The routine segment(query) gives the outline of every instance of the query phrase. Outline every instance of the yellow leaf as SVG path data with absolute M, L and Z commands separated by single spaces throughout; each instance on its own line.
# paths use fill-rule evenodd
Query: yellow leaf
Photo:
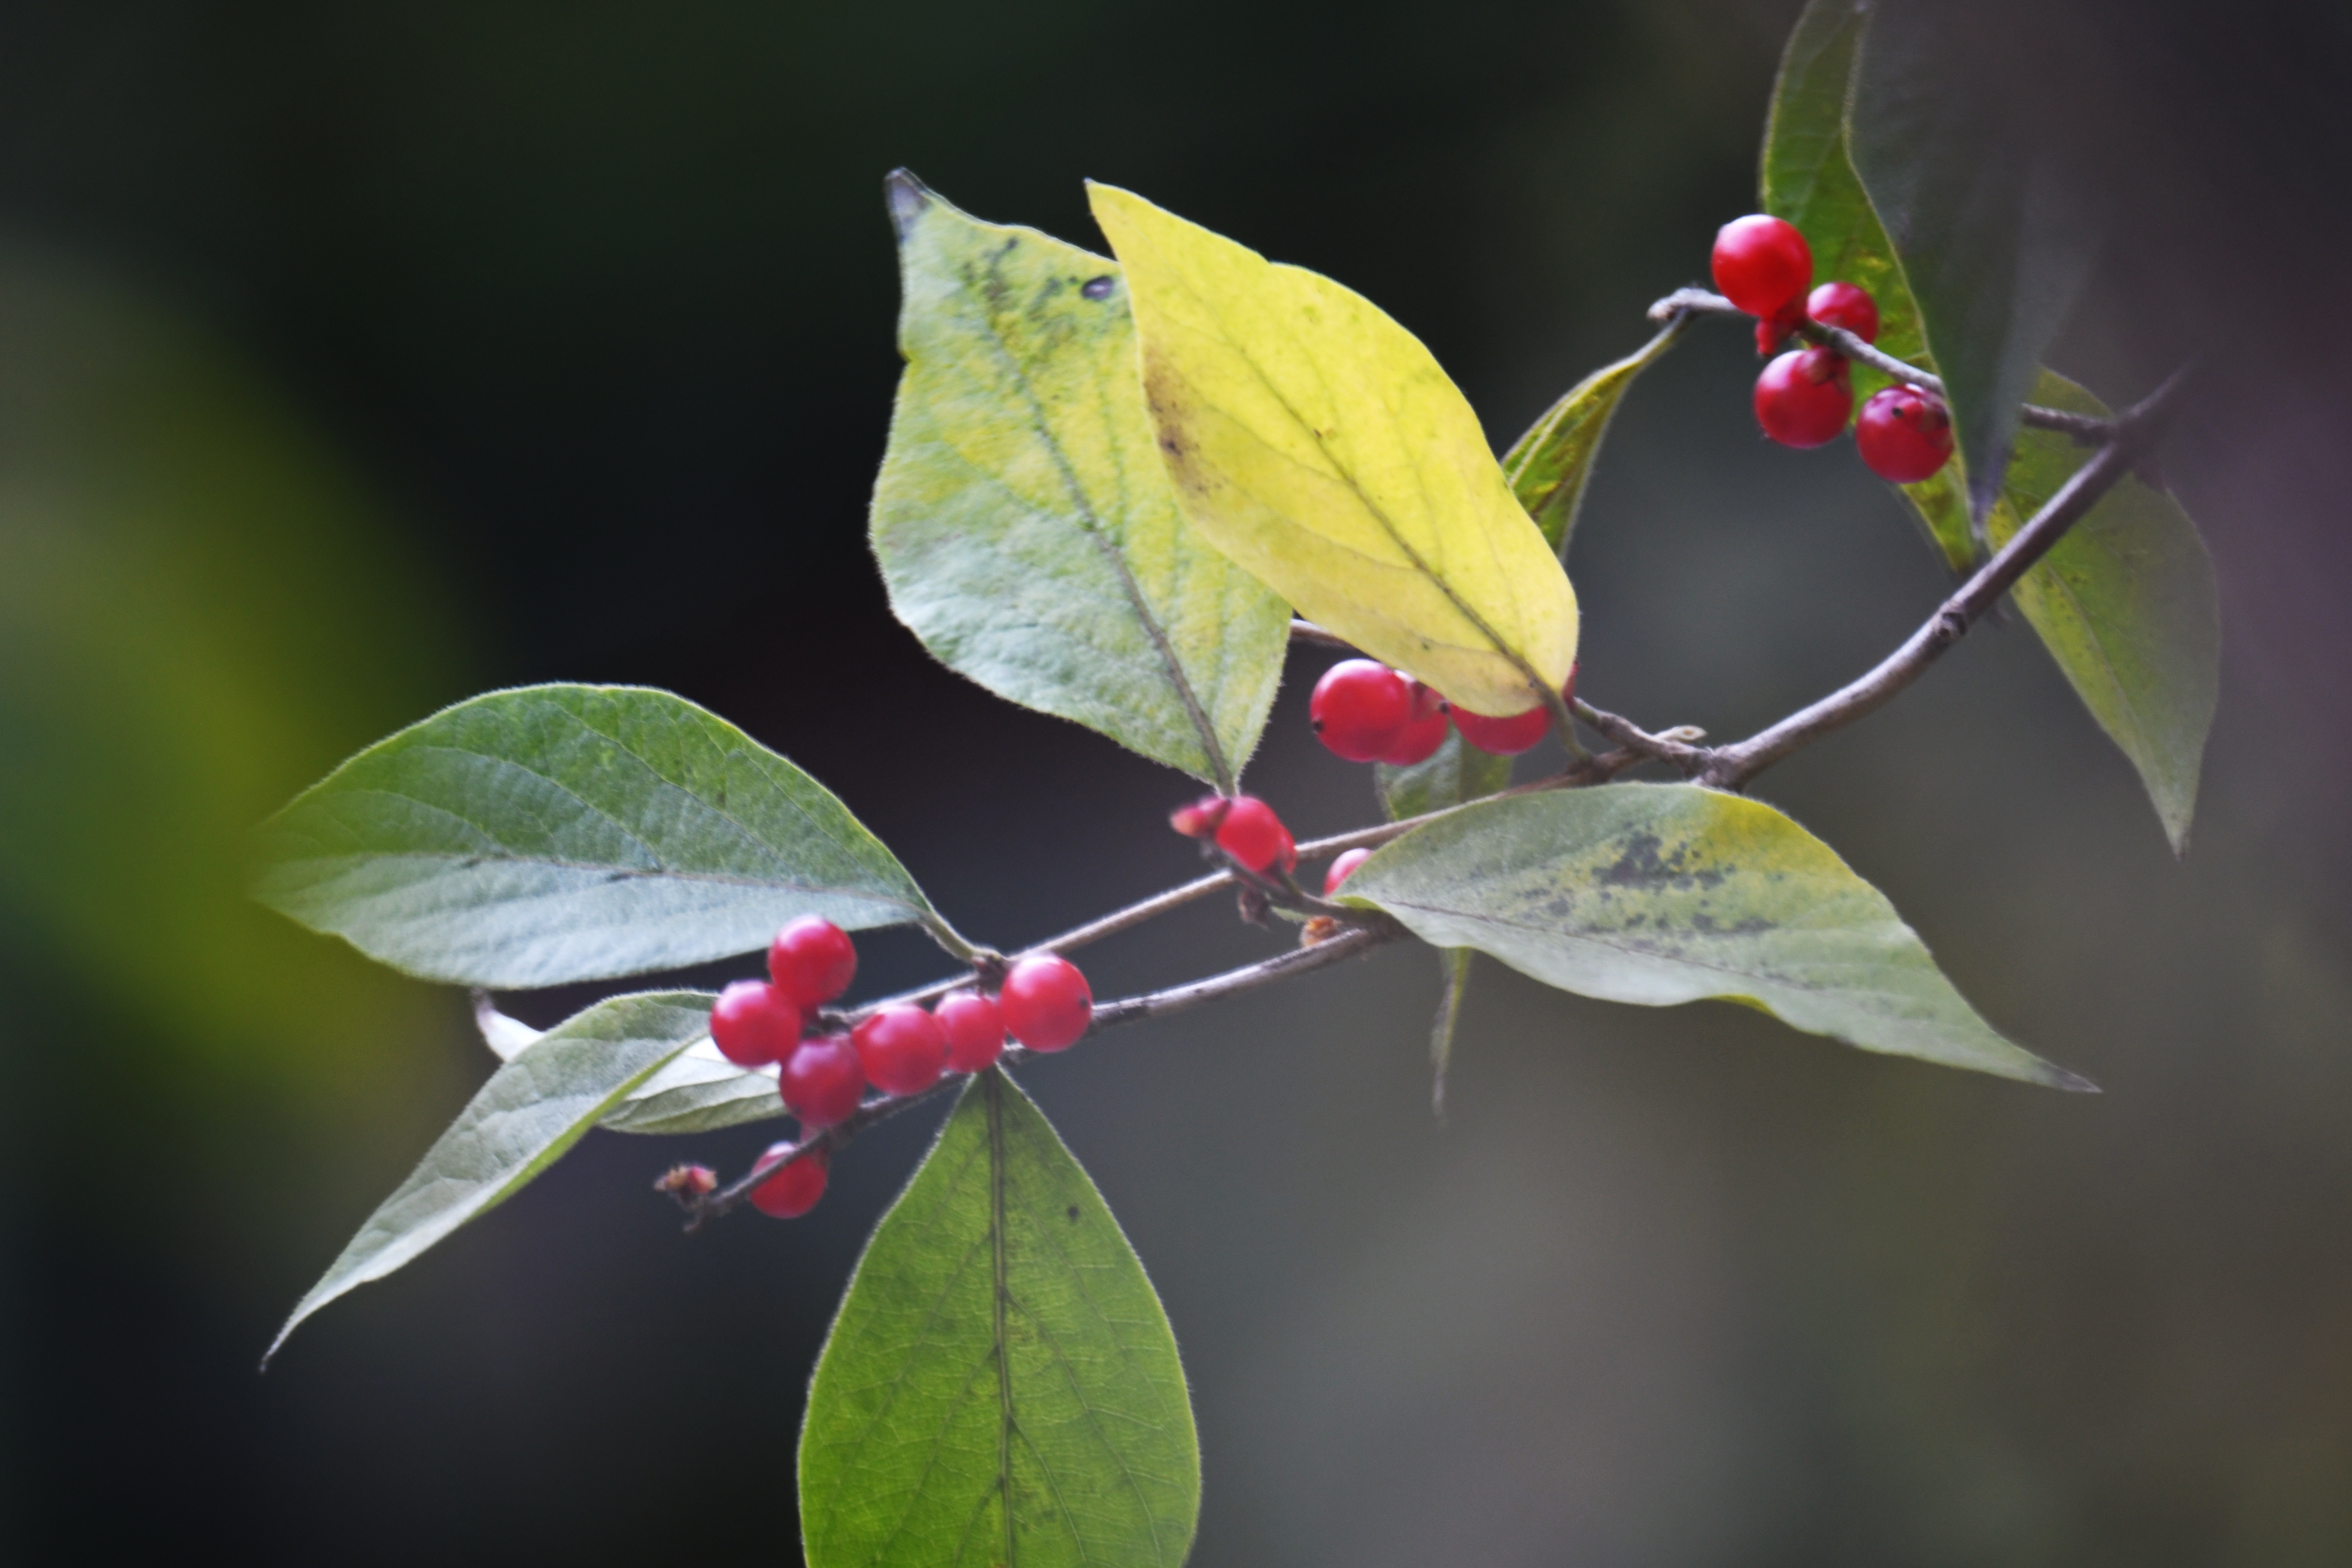
M 1125 269 L 1140 342 L 1144 386 L 1164 459 L 1187 518 L 1205 539 L 1310 617 L 1371 655 L 1425 680 L 1459 706 L 1492 717 L 1519 712 L 1563 685 L 1576 655 L 1579 619 L 1572 588 L 1541 532 L 1515 498 L 1467 402 L 1422 342 L 1362 297 L 1313 272 L 1276 263 L 1118 188 L 1091 184 L 1092 210 Z

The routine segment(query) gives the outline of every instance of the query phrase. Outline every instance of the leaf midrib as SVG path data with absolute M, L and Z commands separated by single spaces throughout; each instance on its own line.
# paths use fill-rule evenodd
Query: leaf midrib
M 1137 621 L 1143 627 L 1159 658 L 1162 673 L 1181 700 L 1200 741 L 1220 792 L 1231 795 L 1238 786 L 1212 723 L 1166 634 L 1152 613 L 1119 548 L 1113 542 L 1083 489 L 1057 437 L 1052 433 L 1044 406 L 1024 368 L 998 329 L 992 312 L 982 310 L 985 340 L 1003 359 L 1029 411 L 1032 427 L 1044 446 L 1078 517 L 1081 529 L 1113 572 Z M 1122 464 L 1118 468 L 1123 498 L 1125 471 Z M 1117 441 L 1108 443 L 1116 453 Z
M 1515 668 L 1542 702 L 1547 684 L 1520 652 L 1509 645 L 1406 540 L 1393 520 L 1364 490 L 1353 468 L 1339 459 L 1314 422 L 1303 416 L 1282 390 L 1274 384 L 1255 356 L 1233 340 L 1223 315 L 1172 268 L 1170 274 L 1218 326 L 1217 339 L 1234 353 L 1288 417 L 1310 437 L 1326 459 L 1333 476 L 1340 479 L 1379 525 L 1411 566 L 1431 583 L 1488 644 L 1490 649 Z M 1412 473 L 1427 500 L 1425 477 L 1422 464 L 1414 463 Z M 1304 355 L 1305 362 L 1321 377 L 1322 364 L 1314 355 Z M 1244 429 L 1248 427 L 1233 410 L 1216 406 Z

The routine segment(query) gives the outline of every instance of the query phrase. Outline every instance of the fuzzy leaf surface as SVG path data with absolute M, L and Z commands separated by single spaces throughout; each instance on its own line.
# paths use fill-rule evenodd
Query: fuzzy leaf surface
M 2128 475 L 2083 517 L 2017 584 L 2015 601 L 2093 716 L 2137 769 L 2176 853 L 2184 852 L 2194 811 L 2203 752 L 2218 701 L 2221 616 L 2211 563 L 2194 523 L 2171 497 Z M 2089 455 L 2062 434 L 2031 428 L 2021 432 L 2003 496 L 1989 524 L 1997 547 L 2060 489 Z M 2098 398 L 2063 376 L 2044 370 L 2031 399 L 2041 405 L 2104 416 L 2110 412 Z
M 1759 179 L 1762 209 L 1792 224 L 1804 234 L 1815 259 L 1815 283 L 1842 279 L 1867 289 L 1880 311 L 1880 329 L 1874 344 L 1895 358 L 1935 374 L 1937 368 L 1905 270 L 1851 162 L 1846 133 L 1846 108 L 1853 65 L 1871 13 L 1865 0 L 1811 0 L 1785 46 L 1768 118 Z M 1904 494 L 1950 571 L 1964 574 L 1974 560 L 1967 505 L 1965 460 L 1957 455 L 1938 474 L 1918 483 L 1894 487 Z M 1856 415 L 1868 396 L 1892 379 L 1865 363 L 1853 364 Z
M 1686 323 L 1682 318 L 1669 323 L 1640 350 L 1595 372 L 1573 387 L 1522 436 L 1502 460 L 1506 479 L 1556 553 L 1564 563 L 1591 471 L 1611 421 L 1634 379 L 1670 348 Z
M 1315 621 L 1476 713 L 1510 715 L 1563 685 L 1576 655 L 1576 600 L 1552 548 L 1513 494 L 1467 402 L 1421 342 L 1367 300 L 1324 277 L 1266 258 L 1122 190 L 1090 184 L 1094 214 L 1124 266 L 1141 342 L 1144 394 L 1181 506 L 1202 536 Z
M 1986 519 L 1999 496 L 2026 396 L 2043 354 L 2086 279 L 2101 229 L 2094 203 L 2063 181 L 2054 158 L 1982 78 L 2009 58 L 2052 47 L 2038 36 L 1989 35 L 2007 16 L 1948 3 L 1874 6 L 1859 44 L 1845 124 L 1852 163 L 1904 268 L 1948 395 L 1972 516 Z
M 755 950 L 794 916 L 819 914 L 850 930 L 937 918 L 898 860 L 812 777 L 706 710 L 667 692 L 640 688 L 551 685 L 492 692 L 450 708 L 359 753 L 265 824 L 259 899 L 305 925 L 345 939 L 369 956 L 422 978 L 502 989 L 541 986 L 678 967 Z
M 546 1032 L 493 1074 L 400 1187 L 375 1210 L 328 1271 L 297 1306 L 269 1349 L 274 1353 L 301 1321 L 350 1289 L 398 1269 L 465 1224 L 509 1198 L 551 1164 L 630 1094 L 708 1030 L 710 995 L 699 993 L 650 993 L 606 999 Z
M 899 172 L 887 184 L 904 279 L 899 344 L 906 362 L 873 506 L 870 535 L 896 614 L 940 660 L 1009 700 L 1084 724 L 1145 755 L 1230 791 L 1265 723 L 1286 650 L 1288 605 L 1193 532 L 1160 462 L 1136 371 L 1136 331 L 1118 265 L 1031 229 L 979 223 Z
M 1173 1335 L 1141 1266 L 1090 1181 L 1033 1104 L 999 1069 L 969 1084 L 923 1165 L 875 1232 L 839 1312 L 811 1387 L 799 1468 L 805 1554 L 811 1568 L 1021 1564 L 1025 1568 L 1181 1564 L 1196 1529 L 1200 1482 L 1197 1441 Z
M 1482 802 L 1417 829 L 1375 853 L 1340 889 L 1342 898 L 1382 908 L 1434 946 L 1476 948 L 1550 985 L 1606 1000 L 1660 1006 L 1714 997 L 1754 1005 L 1796 1027 L 1859 1047 L 2057 1087 L 2085 1088 L 2084 1082 L 2001 1038 L 1959 995 L 1884 896 L 1856 875 L 1825 845 L 1773 808 L 1742 797 L 1684 784 L 1612 784 Z

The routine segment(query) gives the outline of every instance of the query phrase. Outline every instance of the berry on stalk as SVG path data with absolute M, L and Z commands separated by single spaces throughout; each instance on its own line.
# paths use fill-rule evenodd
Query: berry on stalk
M 1409 716 L 1389 745 L 1375 760 L 1391 766 L 1410 766 L 1424 761 L 1443 745 L 1452 723 L 1443 697 L 1422 681 L 1411 681 Z
M 964 1073 L 978 1072 L 995 1063 L 1003 1052 L 1005 1031 L 998 1001 L 979 993 L 967 991 L 953 993 L 938 1002 L 933 1012 L 947 1040 L 949 1070 Z
M 1327 870 L 1324 886 L 1324 897 L 1328 899 L 1334 896 L 1347 878 L 1370 856 L 1371 849 L 1364 847 L 1357 847 L 1344 852 L 1334 859 Z
M 1380 760 L 1412 715 L 1410 685 L 1394 670 L 1372 659 L 1350 658 L 1335 664 L 1318 679 L 1309 701 L 1311 727 L 1326 747 L 1345 760 L 1361 763 Z
M 930 1012 L 912 1004 L 899 1004 L 881 1008 L 857 1024 L 851 1037 L 866 1080 L 885 1094 L 902 1097 L 921 1092 L 938 1080 L 946 1067 L 949 1047 L 942 1026 Z
M 1285 858 L 1285 849 L 1291 842 L 1289 834 L 1271 807 L 1255 796 L 1239 795 L 1233 797 L 1213 837 L 1219 847 L 1249 870 L 1261 873 Z M 1288 852 L 1295 864 L 1295 847 Z
M 1753 316 L 1768 318 L 1804 293 L 1811 282 L 1813 262 L 1809 245 L 1798 228 L 1780 218 L 1759 214 L 1733 220 L 1719 230 L 1712 252 L 1711 271 L 1717 289 L 1735 307 Z
M 1756 384 L 1753 402 L 1757 418 L 1765 434 L 1778 443 L 1796 448 L 1809 448 L 1828 443 L 1844 430 L 1853 405 L 1851 379 L 1846 360 L 1829 349 L 1814 347 L 1783 353 L 1766 365 Z
M 828 920 L 806 915 L 785 925 L 772 943 L 768 959 L 771 979 L 779 990 L 803 1009 L 811 1009 L 837 997 L 848 989 L 856 971 L 856 947 L 847 934 Z
M 1874 342 L 1881 321 L 1874 298 L 1857 284 L 1835 279 L 1814 288 L 1806 303 L 1805 311 L 1813 321 L 1847 331 L 1866 342 Z
M 1941 399 L 1916 385 L 1904 384 L 1882 388 L 1865 402 L 1855 426 L 1856 445 L 1863 460 L 1877 476 L 1896 483 L 1914 483 L 1934 475 L 1949 458 L 1955 445 L 1948 411 Z
M 1026 957 L 1013 965 L 1002 986 L 999 1004 L 1004 1026 L 1022 1046 L 1037 1052 L 1056 1052 L 1075 1044 L 1085 1033 L 1091 1021 L 1093 1004 L 1091 989 L 1076 966 L 1055 953 Z
M 784 1103 L 805 1129 L 820 1129 L 843 1121 L 857 1110 L 866 1086 L 866 1074 L 850 1036 L 833 1035 L 803 1041 L 783 1062 L 780 1073 L 780 1091 Z
M 770 984 L 752 980 L 733 981 L 720 993 L 710 1013 L 712 1039 L 722 1055 L 740 1067 L 753 1068 L 782 1060 L 797 1045 L 803 1027 L 802 1012 L 790 999 Z
M 827 1151 L 819 1150 L 783 1165 L 773 1176 L 753 1187 L 749 1195 L 755 1209 L 774 1218 L 796 1218 L 809 1212 L 822 1197 L 827 1184 L 829 1156 Z M 766 1170 L 788 1160 L 797 1146 L 789 1142 L 772 1144 L 755 1163 L 755 1170 Z

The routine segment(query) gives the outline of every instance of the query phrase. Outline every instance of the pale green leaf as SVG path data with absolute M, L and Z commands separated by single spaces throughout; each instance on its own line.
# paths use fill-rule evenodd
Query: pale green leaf
M 1854 59 L 1870 12 L 1864 0 L 1811 0 L 1790 36 L 1775 84 L 1760 163 L 1760 196 L 1764 210 L 1794 225 L 1804 234 L 1814 257 L 1816 283 L 1842 279 L 1871 292 L 1881 317 L 1875 347 L 1933 375 L 1937 369 L 1904 268 L 1851 163 L 1846 137 L 1846 105 Z M 1957 455 L 1937 475 L 1917 484 L 1899 486 L 1950 570 L 1965 573 L 1974 561 L 1966 496 L 1966 462 Z M 1856 408 L 1891 378 L 1865 363 L 1853 366 Z
M 1388 819 L 1395 821 L 1445 808 L 1495 793 L 1509 784 L 1513 759 L 1488 753 L 1465 744 L 1458 731 L 1450 731 L 1441 748 L 1421 763 L 1401 767 L 1381 763 L 1374 765 L 1375 788 Z
M 343 937 L 369 956 L 424 978 L 499 988 L 540 986 L 672 968 L 756 950 L 793 917 L 816 913 L 853 929 L 917 921 L 942 926 L 898 861 L 813 778 L 709 711 L 667 692 L 636 688 L 553 685 L 493 692 L 446 710 L 359 753 L 266 824 L 259 899 L 312 929 Z
M 2176 853 L 2184 851 L 2196 800 L 2203 751 L 2218 700 L 2220 639 L 2218 593 L 2210 559 L 2193 522 L 2171 497 L 2128 475 L 2078 521 L 2017 585 L 2014 600 L 2096 721 L 2137 768 Z M 2060 489 L 2088 455 L 2063 434 L 2031 428 L 2023 431 L 1990 530 L 1998 546 Z M 2032 397 L 2042 405 L 2102 416 L 2110 412 L 2097 398 L 2065 378 L 2044 370 Z
M 1316 621 L 1370 655 L 1420 678 L 1472 712 L 1505 716 L 1558 693 L 1575 658 L 1578 625 L 1574 595 L 1548 542 L 1509 489 L 1472 408 L 1422 342 L 1368 300 L 1328 279 L 1265 258 L 1121 190 L 1090 184 L 1094 213 L 1123 264 L 1141 341 L 1144 394 L 1184 513 L 1211 542 Z
M 1503 459 L 1504 473 L 1514 492 L 1561 560 L 1565 560 L 1595 460 L 1616 410 L 1635 377 L 1665 353 L 1686 325 L 1686 318 L 1677 316 L 1640 350 L 1591 374 L 1571 389 L 1523 435 Z
M 940 660 L 1010 700 L 1085 724 L 1143 754 L 1230 791 L 1261 732 L 1283 669 L 1289 606 L 1193 533 L 1160 460 L 1139 381 L 1133 321 L 1118 265 L 1032 229 L 981 224 L 900 171 L 887 184 L 904 277 L 899 344 L 906 360 L 872 512 L 871 539 L 896 614 Z
M 1946 387 L 1972 516 L 1984 520 L 1998 498 L 2025 399 L 2044 352 L 2073 305 L 2095 256 L 2099 227 L 2095 204 L 2064 182 L 2053 150 L 2040 143 L 1984 76 L 2011 56 L 2046 47 L 2032 29 L 1994 32 L 2018 18 L 1958 5 L 1872 6 L 1855 61 L 1845 122 L 1850 157 L 1917 301 L 1927 341 Z
M 835 1321 L 811 1387 L 798 1469 L 804 1548 L 810 1568 L 945 1568 L 1018 1563 L 1024 1568 L 1124 1568 L 1182 1563 L 1196 1528 L 1200 1485 L 1197 1441 L 1174 1339 L 1149 1279 L 1096 1189 L 1035 1108 L 999 1070 L 989 1070 L 968 1086 L 918 1174 L 877 1229 Z
M 1548 984 L 1593 997 L 1653 1006 L 1717 997 L 1753 1005 L 1800 1028 L 1864 1047 L 2058 1087 L 2087 1088 L 2084 1081 L 2000 1038 L 1958 994 L 1887 900 L 1819 841 L 1775 809 L 1742 797 L 1683 784 L 1615 784 L 1479 802 L 1421 827 L 1378 851 L 1341 888 L 1343 899 L 1377 905 L 1435 946 L 1476 948 Z
M 397 1190 L 378 1207 L 319 1282 L 301 1299 L 269 1349 L 272 1355 L 303 1320 L 358 1285 L 383 1278 L 522 1188 L 690 1043 L 706 1035 L 711 997 L 701 993 L 648 993 L 602 1001 L 550 1030 L 498 1069 Z
M 704 1037 L 694 1042 L 635 1089 L 600 1122 L 607 1130 L 641 1133 L 671 1134 L 699 1132 L 784 1116 L 774 1068 L 744 1068 L 726 1060 L 708 1036 Z M 511 1060 L 542 1034 L 499 1010 L 478 994 L 475 1018 L 487 1045 L 502 1060 Z M 706 1006 L 717 997 L 705 994 Z

